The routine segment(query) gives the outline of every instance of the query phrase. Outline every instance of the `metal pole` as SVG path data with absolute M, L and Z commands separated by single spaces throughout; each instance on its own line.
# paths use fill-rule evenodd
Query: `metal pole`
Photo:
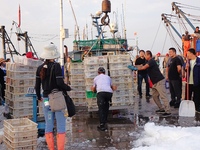
M 6 51 L 5 38 L 5 26 L 1 26 L 2 39 L 2 43 L 3 53 L 4 58 L 6 58 Z
M 60 0 L 60 64 L 63 68 L 64 64 L 64 57 L 63 53 L 64 43 L 64 39 L 62 35 L 63 33 L 63 0 Z

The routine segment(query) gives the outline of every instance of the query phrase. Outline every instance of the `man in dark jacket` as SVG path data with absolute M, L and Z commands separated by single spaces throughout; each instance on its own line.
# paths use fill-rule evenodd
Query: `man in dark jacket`
M 192 49 L 189 49 L 187 53 L 187 57 L 189 60 L 189 61 L 186 65 L 186 70 L 189 71 L 189 78 L 188 76 L 189 81 L 187 81 L 189 84 L 189 98 L 190 100 L 193 92 L 193 100 L 195 104 L 196 111 L 200 113 L 200 58 L 196 56 L 196 52 L 195 49 L 191 48 Z M 186 96 L 187 98 L 187 95 Z

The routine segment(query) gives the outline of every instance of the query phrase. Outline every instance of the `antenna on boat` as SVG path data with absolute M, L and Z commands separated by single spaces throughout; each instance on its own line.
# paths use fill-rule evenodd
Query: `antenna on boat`
M 79 35 L 78 36 L 78 40 L 80 40 L 80 36 L 78 23 L 76 17 L 74 10 L 72 5 L 71 0 L 69 0 L 69 1 L 72 11 L 76 25 L 76 34 L 74 35 Z M 76 36 L 75 36 L 75 40 L 76 40 Z
M 126 40 L 126 30 L 125 21 L 124 8 L 122 3 L 122 16 L 123 14 L 122 18 L 123 16 L 123 20 L 124 32 L 124 37 Z
M 118 32 L 117 18 L 116 13 L 114 10 L 113 15 L 113 19 L 114 17 L 116 18 L 112 20 L 114 20 L 112 24 L 111 22 L 109 25 L 110 28 L 110 31 L 113 35 L 114 39 L 115 37 L 115 33 Z

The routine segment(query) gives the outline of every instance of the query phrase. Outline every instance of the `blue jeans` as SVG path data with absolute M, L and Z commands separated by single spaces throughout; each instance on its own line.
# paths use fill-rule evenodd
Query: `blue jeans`
M 146 74 L 142 75 L 144 74 L 139 74 L 137 75 L 138 79 L 137 77 L 138 81 L 138 92 L 141 97 L 142 95 L 142 82 L 144 78 L 146 85 L 146 96 L 149 96 L 151 94 L 149 93 L 150 91 L 148 79 L 148 75 Z
M 56 119 L 57 131 L 57 133 L 65 133 L 66 129 L 65 130 L 66 126 L 66 117 L 64 115 L 64 111 L 62 111 L 52 112 L 49 105 L 47 106 L 44 105 L 44 102 L 43 104 L 43 108 L 45 119 L 45 133 L 48 133 L 53 132 L 54 124 L 54 119 Z M 43 98 L 43 101 L 47 99 L 49 98 Z

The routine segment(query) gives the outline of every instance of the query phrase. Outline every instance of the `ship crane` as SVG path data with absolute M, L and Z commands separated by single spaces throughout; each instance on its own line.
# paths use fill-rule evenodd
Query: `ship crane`
M 167 18 L 167 14 L 162 13 L 164 14 L 161 15 L 162 19 L 168 28 L 169 25 L 170 27 L 171 25 L 171 27 L 179 37 L 179 38 L 183 38 L 182 37 L 178 31 L 176 29 L 171 23 L 171 21 Z
M 13 59 L 13 54 L 15 54 L 20 55 L 20 54 L 16 49 L 9 37 L 5 29 L 5 26 L 1 26 L 0 33 L 0 37 L 2 38 L 3 52 L 4 57 L 6 60 L 6 55 L 9 54 L 11 55 L 12 61 Z M 7 52 L 6 48 L 7 49 L 9 50 Z M 7 48 L 6 47 L 7 45 Z
M 177 4 L 181 4 L 180 3 L 174 2 L 172 2 L 172 10 L 176 12 L 177 15 L 178 13 L 180 19 L 180 15 L 183 17 L 193 30 L 195 30 L 195 27 L 194 26 L 186 16 L 184 12 L 181 10 Z
M 171 31 L 169 27 L 171 27 L 181 40 L 182 38 L 182 36 L 181 35 L 172 24 L 170 20 L 168 19 L 170 15 L 171 18 L 172 16 L 173 15 L 166 14 L 162 13 L 164 14 L 161 14 L 162 19 L 166 25 L 166 29 L 169 35 L 173 41 L 174 43 L 177 47 L 180 53 L 182 53 L 182 48 L 181 47 L 175 39 L 175 38 Z
M 178 17 L 177 18 L 179 21 L 179 17 L 182 22 L 182 25 L 185 29 L 185 31 L 188 31 L 186 25 L 186 24 L 188 24 L 193 30 L 194 32 L 195 30 L 195 28 L 193 24 L 195 23 L 195 22 L 199 24 L 200 20 L 200 16 L 189 14 L 186 13 L 179 8 L 191 9 L 193 11 L 199 11 L 200 9 L 200 7 L 194 6 L 192 6 L 188 5 L 175 2 L 172 2 L 172 10 L 176 13 Z M 198 43 L 199 45 L 199 41 L 197 37 L 192 35 L 191 33 L 192 37 L 190 42 L 187 41 L 189 40 L 184 40 L 184 39 L 182 40 L 183 42 L 184 47 L 183 48 L 185 53 L 184 54 L 186 57 L 186 51 L 187 51 L 189 47 L 191 47 L 197 50 L 197 47 L 199 52 L 199 49 L 197 45 Z M 183 19 L 188 23 L 185 24 L 183 21 Z M 198 13 L 200 12 L 196 13 L 194 14 L 200 14 Z M 193 23 L 191 22 L 192 20 L 193 22 Z

